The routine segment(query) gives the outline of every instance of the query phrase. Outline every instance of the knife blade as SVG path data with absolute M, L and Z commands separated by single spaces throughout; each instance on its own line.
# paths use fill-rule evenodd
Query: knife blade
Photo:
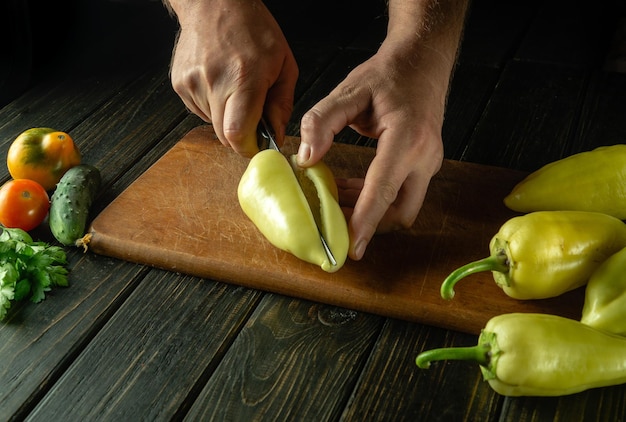
M 259 123 L 258 130 L 260 136 L 258 140 L 259 147 L 261 150 L 266 149 L 273 149 L 281 153 L 279 146 L 276 142 L 274 132 L 271 127 L 262 116 Z M 317 227 L 320 236 L 320 240 L 327 257 L 332 265 L 336 267 L 337 262 L 330 248 L 319 227 Z

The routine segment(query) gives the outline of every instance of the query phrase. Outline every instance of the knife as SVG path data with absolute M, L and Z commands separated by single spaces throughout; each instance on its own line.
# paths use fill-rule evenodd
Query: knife
M 273 149 L 279 152 L 281 152 L 276 142 L 274 132 L 271 127 L 262 116 L 258 127 L 258 131 L 261 136 L 258 140 L 259 147 L 261 150 L 266 149 Z M 330 249 L 327 242 L 318 226 L 318 231 L 320 236 L 320 240 L 327 257 L 332 265 L 336 267 L 337 262 Z

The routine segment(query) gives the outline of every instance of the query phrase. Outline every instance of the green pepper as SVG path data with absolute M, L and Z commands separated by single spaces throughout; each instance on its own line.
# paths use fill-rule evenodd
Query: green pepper
M 610 257 L 594 271 L 590 278 L 586 288 L 581 322 L 595 328 L 626 336 L 626 247 Z
M 554 297 L 584 285 L 597 267 L 610 256 L 626 246 L 626 224 L 614 217 L 601 213 L 577 211 L 542 211 L 514 217 L 505 222 L 490 242 L 490 257 L 469 263 L 452 272 L 441 285 L 441 294 L 444 299 L 453 299 L 455 285 L 459 280 L 471 274 L 483 271 L 492 271 L 495 282 L 501 287 L 508 296 L 518 299 L 540 299 Z
M 238 190 L 238 197 L 241 208 L 271 244 L 294 255 L 303 260 L 320 266 L 324 271 L 335 272 L 343 266 L 347 257 L 349 241 L 346 219 L 338 203 L 338 190 L 331 170 L 321 161 L 307 169 L 298 167 L 294 155 L 288 159 L 276 150 L 268 149 L 257 153 L 251 160 L 239 183 Z M 324 237 L 336 261 L 336 266 L 330 262 L 320 239 L 320 232 Z
M 488 321 L 480 335 L 476 346 L 435 349 L 423 352 L 416 357 L 416 364 L 421 368 L 428 368 L 432 361 L 443 360 L 472 360 L 479 364 L 483 377 L 497 393 L 508 396 L 559 396 L 571 394 L 594 388 L 626 383 L 626 338 L 598 330 L 571 319 L 545 314 L 511 313 L 494 317 Z
M 597 148 L 591 151 L 582 152 L 548 164 L 529 175 L 516 186 L 504 200 L 505 205 L 514 211 L 525 212 L 548 210 L 573 210 L 603 212 L 622 220 L 626 219 L 626 152 L 626 146 L 622 144 Z

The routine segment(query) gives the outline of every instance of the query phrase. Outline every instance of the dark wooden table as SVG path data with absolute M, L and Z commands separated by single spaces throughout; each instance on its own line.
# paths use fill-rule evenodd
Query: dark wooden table
M 435 347 L 473 345 L 475 336 L 339 308 L 156 269 L 68 248 L 71 287 L 53 290 L 41 304 L 24 303 L 13 307 L 9 320 L 0 325 L 0 419 L 56 421 L 91 420 L 189 420 L 400 421 L 404 420 L 535 421 L 625 420 L 626 386 L 603 388 L 561 398 L 508 398 L 497 395 L 482 380 L 477 366 L 461 362 L 439 363 L 427 371 L 418 370 L 413 361 L 418 352 Z M 474 0 L 453 84 L 444 131 L 446 157 L 530 171 L 557 158 L 598 146 L 624 142 L 626 138 L 626 74 L 620 73 L 620 44 L 612 43 L 623 14 L 620 2 L 600 2 L 592 8 L 586 2 Z M 168 66 L 175 27 L 158 2 L 136 4 L 98 1 L 77 3 L 75 11 L 47 28 L 67 30 L 67 42 L 58 48 L 48 46 L 35 62 L 31 87 L 0 110 L 0 150 L 4 154 L 16 135 L 29 127 L 50 126 L 72 133 L 83 153 L 84 160 L 101 168 L 105 184 L 93 211 L 99 212 L 201 120 L 189 115 L 169 85 Z M 374 52 L 386 28 L 382 0 L 367 8 L 339 1 L 333 6 L 342 10 L 325 19 L 320 14 L 307 21 L 293 10 L 277 11 L 302 69 L 289 134 L 297 137 L 299 117 L 351 69 Z M 374 143 L 346 129 L 336 140 L 368 146 Z M 4 165 L 0 170 L 1 182 L 10 178 Z

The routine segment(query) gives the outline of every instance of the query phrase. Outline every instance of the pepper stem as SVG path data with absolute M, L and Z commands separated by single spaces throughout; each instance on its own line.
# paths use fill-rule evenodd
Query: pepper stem
M 467 360 L 476 362 L 481 366 L 486 367 L 489 365 L 491 356 L 491 345 L 488 343 L 483 343 L 475 346 L 467 347 L 459 347 L 434 349 L 423 352 L 416 357 L 416 363 L 419 368 L 426 369 L 430 367 L 431 362 L 443 360 Z
M 499 254 L 495 254 L 483 259 L 469 263 L 453 271 L 442 283 L 440 292 L 443 299 L 450 300 L 455 296 L 454 287 L 459 280 L 470 275 L 478 272 L 489 271 L 508 272 L 507 258 L 506 254 L 503 253 Z

